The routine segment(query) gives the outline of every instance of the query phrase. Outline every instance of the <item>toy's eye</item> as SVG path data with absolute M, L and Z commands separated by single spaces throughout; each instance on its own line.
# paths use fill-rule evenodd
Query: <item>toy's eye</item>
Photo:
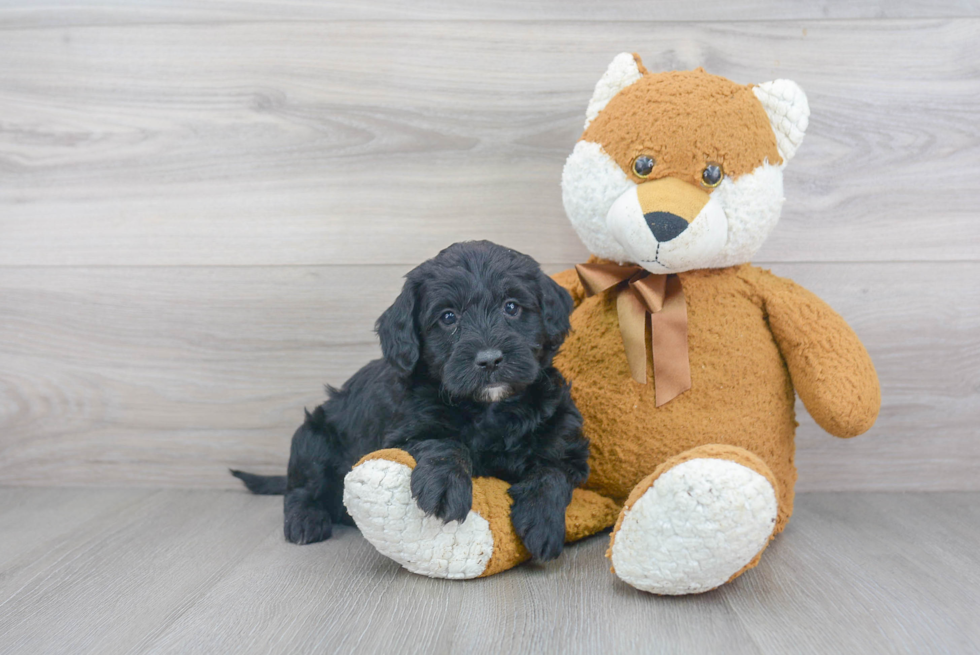
M 440 315 L 440 320 L 443 324 L 448 326 L 453 324 L 457 321 L 457 317 L 454 311 L 448 310 Z
M 705 187 L 713 188 L 718 186 L 724 178 L 724 171 L 720 164 L 712 163 L 708 163 L 701 175 L 702 183 Z
M 504 313 L 511 317 L 515 317 L 519 315 L 521 311 L 521 307 L 517 303 L 513 301 L 509 301 L 504 304 L 503 309 Z
M 635 158 L 632 163 L 632 170 L 638 177 L 645 178 L 649 176 L 656 164 L 655 160 L 651 157 L 646 155 L 640 155 Z

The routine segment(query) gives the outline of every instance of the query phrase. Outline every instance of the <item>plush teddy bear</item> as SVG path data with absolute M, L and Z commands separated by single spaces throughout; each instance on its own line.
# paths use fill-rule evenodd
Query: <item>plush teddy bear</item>
M 615 574 L 634 587 L 661 594 L 697 593 L 716 588 L 757 564 L 768 542 L 784 528 L 792 512 L 796 471 L 794 464 L 795 391 L 818 424 L 837 437 L 853 437 L 871 428 L 881 404 L 877 376 L 866 350 L 844 320 L 816 296 L 792 282 L 747 264 L 776 225 L 783 200 L 782 173 L 803 139 L 809 113 L 805 94 L 787 79 L 746 87 L 701 70 L 650 74 L 636 55 L 617 55 L 598 84 L 587 109 L 585 131 L 565 165 L 562 181 L 564 206 L 574 228 L 593 255 L 589 261 L 555 277 L 575 299 L 571 333 L 555 363 L 571 383 L 591 446 L 591 474 L 584 488 L 576 490 L 566 515 L 567 542 L 614 527 L 608 552 Z M 402 451 L 386 450 L 365 457 L 345 479 L 345 504 L 364 536 L 382 552 L 412 571 L 435 577 L 468 578 L 491 575 L 529 558 L 510 524 L 507 484 L 490 478 L 475 479 L 473 509 L 465 522 L 444 524 L 416 508 L 408 485 L 414 460 Z

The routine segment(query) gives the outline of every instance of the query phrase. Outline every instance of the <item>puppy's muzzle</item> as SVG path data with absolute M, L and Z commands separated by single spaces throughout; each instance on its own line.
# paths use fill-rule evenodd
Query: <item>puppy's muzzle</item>
M 684 232 L 700 213 L 711 198 L 708 194 L 692 185 L 671 177 L 645 182 L 636 187 L 637 199 L 645 221 L 657 241 L 662 243 L 670 241 Z

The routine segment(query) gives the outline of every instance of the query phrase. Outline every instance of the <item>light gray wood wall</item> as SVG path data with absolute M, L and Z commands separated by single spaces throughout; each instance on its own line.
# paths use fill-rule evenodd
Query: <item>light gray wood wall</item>
M 786 203 L 781 224 L 756 259 L 820 294 L 848 319 L 866 343 L 881 374 L 885 406 L 870 434 L 847 442 L 832 439 L 802 415 L 798 441 L 799 489 L 980 489 L 980 215 L 980 2 L 609 2 L 265 2 L 254 0 L 149 2 L 0 1 L 0 484 L 228 487 L 227 465 L 281 471 L 303 407 L 319 403 L 324 383 L 338 384 L 379 351 L 370 328 L 410 267 L 456 239 L 487 238 L 527 251 L 555 272 L 587 257 L 562 212 L 559 183 L 562 164 L 580 132 L 588 96 L 609 60 L 619 51 L 638 51 L 652 70 L 696 67 L 748 84 L 786 76 L 806 89 L 813 114 L 806 141 L 786 173 Z

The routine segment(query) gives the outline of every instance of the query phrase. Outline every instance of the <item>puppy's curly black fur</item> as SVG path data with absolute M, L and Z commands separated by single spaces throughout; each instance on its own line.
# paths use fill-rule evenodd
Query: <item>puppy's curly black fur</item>
M 307 416 L 293 437 L 287 476 L 259 476 L 232 470 L 254 493 L 285 493 L 285 537 L 300 545 L 330 538 L 333 522 L 352 523 L 342 503 L 343 478 L 361 456 L 380 448 L 397 447 L 407 451 L 418 461 L 411 477 L 412 493 L 420 509 L 445 521 L 465 520 L 472 503 L 472 476 L 493 476 L 511 483 L 512 523 L 531 555 L 543 561 L 560 555 L 565 536 L 564 515 L 573 490 L 588 477 L 588 443 L 581 432 L 582 420 L 571 399 L 568 384 L 551 362 L 570 328 L 569 315 L 573 307 L 569 294 L 546 275 L 531 257 L 485 241 L 454 244 L 410 272 L 396 302 L 376 321 L 384 358 L 368 363 L 339 390 L 328 387 L 329 399 Z

